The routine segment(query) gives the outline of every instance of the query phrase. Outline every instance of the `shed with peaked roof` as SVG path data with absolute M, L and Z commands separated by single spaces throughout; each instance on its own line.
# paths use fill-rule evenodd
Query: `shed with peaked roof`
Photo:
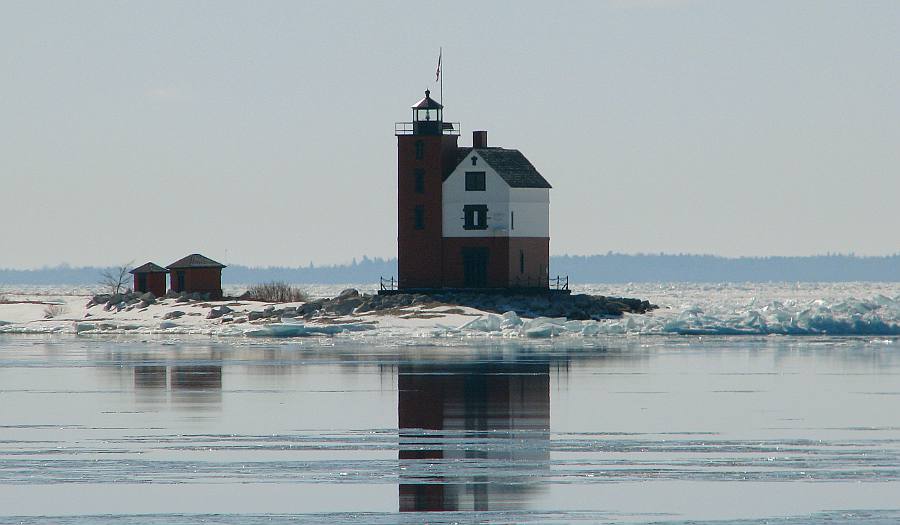
M 222 299 L 221 277 L 222 271 L 226 266 L 200 254 L 191 254 L 167 266 L 170 273 L 170 290 L 178 292 L 209 294 L 211 299 Z
M 148 262 L 129 271 L 134 277 L 134 290 L 142 293 L 151 292 L 157 297 L 162 297 L 166 292 L 166 275 L 170 271 L 152 262 Z

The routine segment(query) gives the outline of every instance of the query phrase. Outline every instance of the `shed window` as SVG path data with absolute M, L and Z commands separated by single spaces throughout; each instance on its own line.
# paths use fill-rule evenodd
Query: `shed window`
M 419 140 L 415 142 L 415 159 L 420 160 L 424 159 L 424 141 Z
M 425 179 L 425 170 L 420 168 L 414 169 L 414 188 L 416 193 L 424 193 Z
M 465 191 L 485 191 L 486 188 L 485 183 L 485 172 L 466 172 Z
M 483 230 L 487 229 L 487 213 L 488 209 L 486 205 L 464 205 L 464 229 L 469 230 Z
M 415 229 L 420 229 L 418 230 L 424 229 L 425 225 L 424 224 L 425 220 L 424 215 L 424 206 L 420 205 L 417 205 L 414 210 L 414 225 Z
M 510 214 L 510 229 L 513 230 L 515 229 L 515 220 L 514 211 L 511 211 Z

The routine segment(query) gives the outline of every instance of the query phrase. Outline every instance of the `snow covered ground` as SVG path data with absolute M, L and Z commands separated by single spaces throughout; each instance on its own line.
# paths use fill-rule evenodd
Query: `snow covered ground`
M 413 338 L 481 337 L 578 338 L 605 335 L 864 335 L 891 344 L 900 333 L 900 283 L 645 283 L 620 285 L 583 285 L 572 292 L 642 298 L 661 306 L 650 314 L 628 315 L 620 319 L 600 321 L 570 321 L 546 318 L 522 319 L 512 313 L 497 315 L 459 307 L 413 307 L 387 313 L 371 312 L 310 320 L 292 318 L 243 321 L 252 311 L 296 306 L 300 303 L 275 304 L 245 301 L 208 301 L 181 303 L 166 298 L 148 307 L 108 311 L 101 305 L 86 308 L 92 289 L 67 286 L 0 287 L 0 333 L 143 334 L 190 334 L 223 337 L 270 337 L 325 336 Z M 349 285 L 304 285 L 312 297 L 333 297 Z M 207 319 L 210 309 L 226 304 L 235 311 L 222 318 Z M 226 287 L 226 293 L 240 293 L 244 287 Z M 354 286 L 364 293 L 375 292 L 364 286 Z M 49 308 L 55 310 L 53 318 L 45 318 Z

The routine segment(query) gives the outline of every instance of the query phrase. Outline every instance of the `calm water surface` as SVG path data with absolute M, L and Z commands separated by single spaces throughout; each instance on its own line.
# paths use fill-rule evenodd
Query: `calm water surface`
M 613 523 L 900 523 L 900 365 L 896 342 L 849 338 L 625 338 L 532 345 L 503 340 L 429 341 L 423 346 L 375 346 L 338 338 L 273 341 L 0 336 L 0 523 L 416 523 L 420 522 L 545 523 L 588 522 Z

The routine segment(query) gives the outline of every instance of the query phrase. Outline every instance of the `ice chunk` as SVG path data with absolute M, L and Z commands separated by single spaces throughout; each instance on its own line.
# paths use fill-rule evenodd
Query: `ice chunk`
M 97 328 L 96 324 L 87 322 L 79 322 L 75 321 L 74 324 L 74 330 L 76 334 L 83 332 L 95 330 Z
M 295 337 L 301 337 L 315 334 L 330 335 L 339 334 L 343 332 L 354 332 L 370 330 L 374 329 L 374 326 L 368 323 L 353 323 L 326 325 L 309 325 L 299 322 L 291 322 L 287 323 L 275 323 L 258 326 L 243 330 L 243 335 L 250 337 L 272 337 L 276 338 Z
M 466 323 L 459 327 L 460 330 L 466 330 L 488 332 L 500 331 L 504 319 L 495 314 L 487 314 L 481 316 Z
M 253 327 L 245 330 L 243 334 L 248 337 L 274 337 L 278 338 L 285 337 L 296 337 L 306 335 L 309 333 L 303 323 L 274 323 Z
M 524 335 L 529 338 L 545 338 L 557 336 L 565 332 L 565 328 L 563 326 L 555 324 L 548 323 L 536 326 L 524 330 Z
M 502 320 L 501 325 L 501 329 L 510 329 L 517 328 L 522 326 L 523 322 L 516 312 L 512 311 L 508 311 L 501 315 Z

